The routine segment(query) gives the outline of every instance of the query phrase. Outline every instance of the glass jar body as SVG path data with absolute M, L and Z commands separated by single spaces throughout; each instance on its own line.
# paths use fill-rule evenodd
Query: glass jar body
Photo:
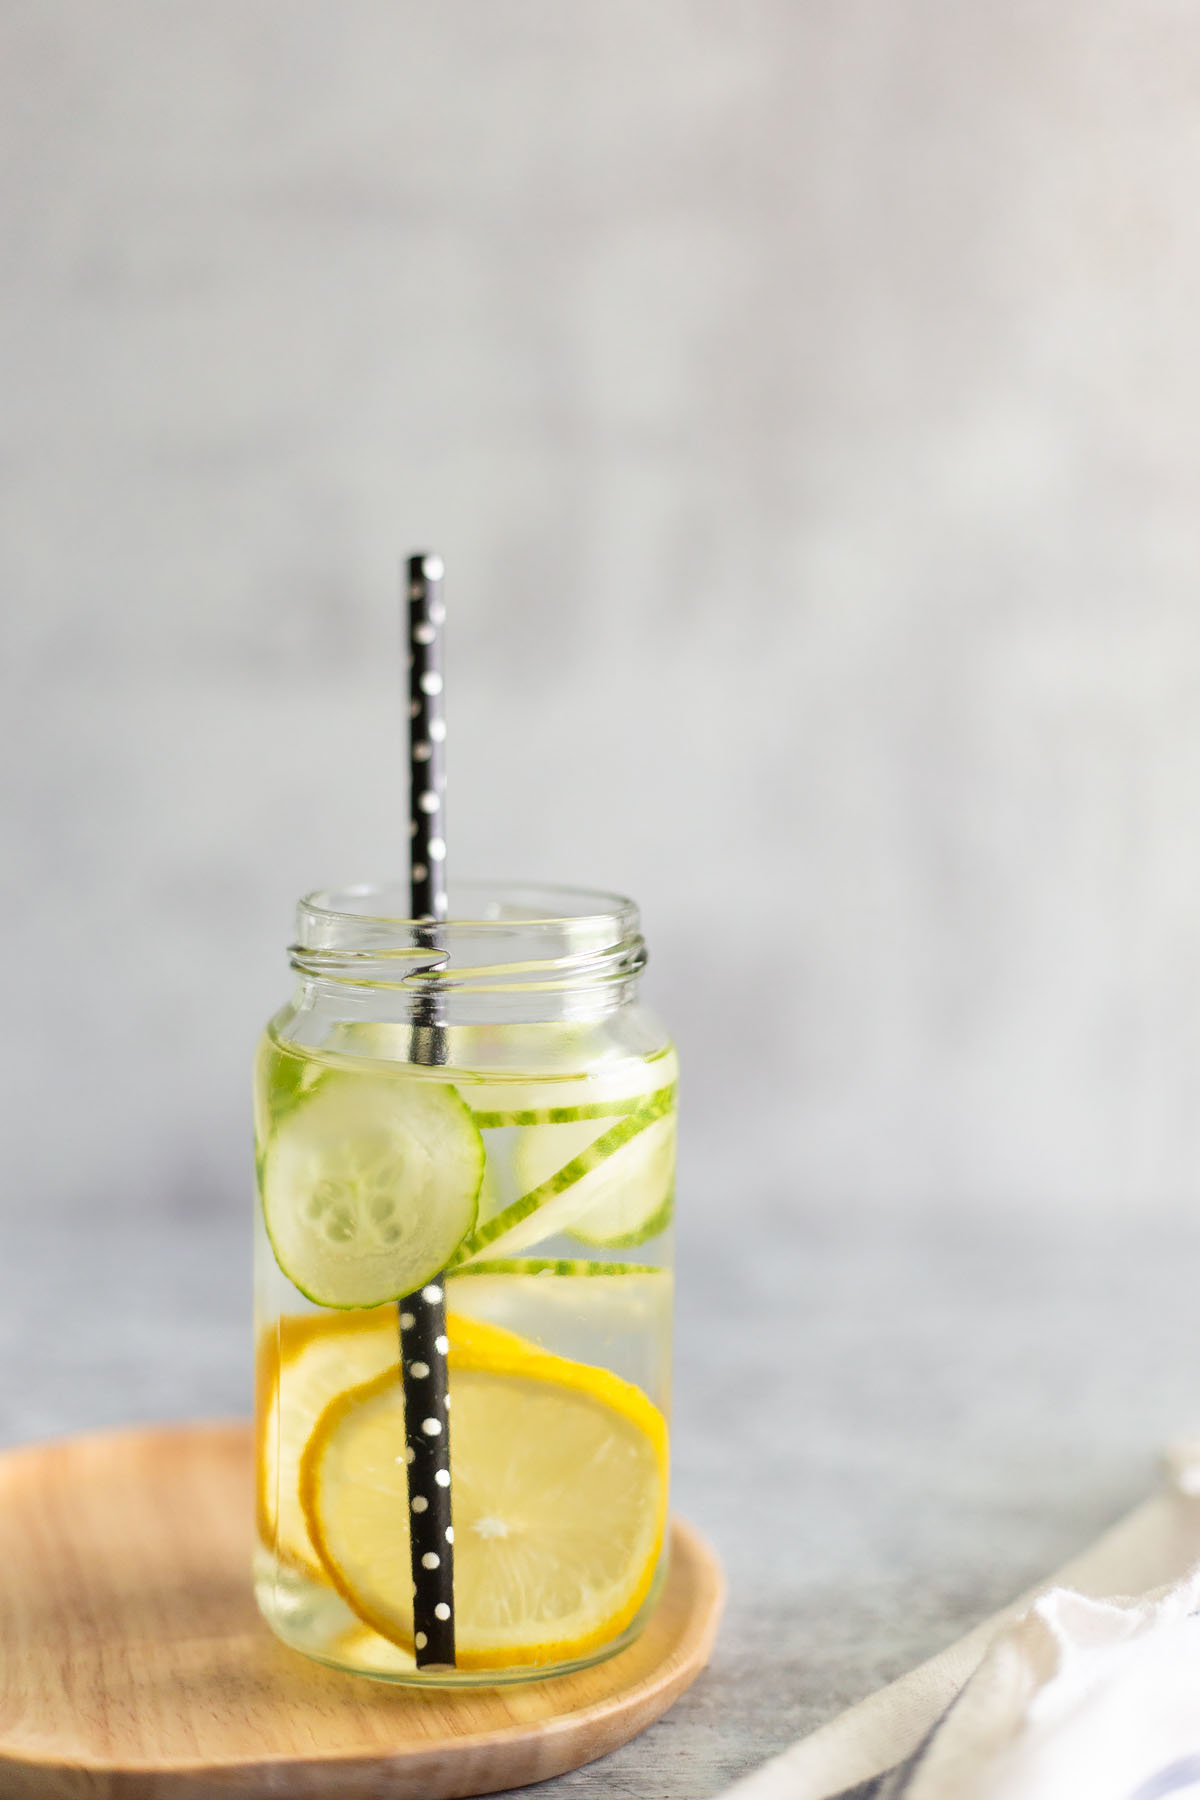
M 388 915 L 388 890 L 356 889 L 301 904 L 297 993 L 267 1026 L 255 1063 L 256 1225 L 257 1602 L 273 1630 L 292 1647 L 344 1669 L 418 1685 L 489 1684 L 566 1672 L 616 1652 L 640 1629 L 661 1588 L 666 1520 L 676 1063 L 669 1041 L 636 994 L 643 954 L 633 909 L 608 897 L 492 888 L 450 897 L 458 918 L 432 929 Z M 408 1510 L 424 1498 L 409 1491 L 400 1351 L 410 1223 L 405 1210 L 418 1182 L 441 1268 L 420 1270 L 444 1295 L 449 1397 L 447 1483 L 453 1542 L 455 1664 L 422 1667 L 412 1609 Z M 362 1229 L 374 1232 L 372 1259 L 350 1256 Z M 404 1271 L 388 1289 L 392 1239 Z

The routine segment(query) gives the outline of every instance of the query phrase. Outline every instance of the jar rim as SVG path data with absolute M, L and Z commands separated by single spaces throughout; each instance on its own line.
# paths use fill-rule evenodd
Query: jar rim
M 596 927 L 612 922 L 618 941 L 638 926 L 638 907 L 630 898 L 612 891 L 562 884 L 470 877 L 452 880 L 448 885 L 451 908 L 446 919 L 437 921 L 439 930 L 508 931 L 517 923 L 529 927 Z M 363 925 L 386 925 L 406 933 L 428 925 L 429 920 L 416 918 L 402 902 L 408 893 L 408 882 L 397 879 L 316 889 L 302 896 L 296 909 L 302 938 L 306 918 L 326 926 L 342 920 L 350 930 Z M 380 910 L 372 906 L 346 902 L 381 902 Z M 461 910 L 457 902 L 467 902 L 470 910 Z
M 601 890 L 519 882 L 466 880 L 449 883 L 451 914 L 446 920 L 414 919 L 407 905 L 408 884 L 396 881 L 317 890 L 301 899 L 297 911 L 297 939 L 288 949 L 293 968 L 305 976 L 363 987 L 400 987 L 427 993 L 604 990 L 612 992 L 636 978 L 647 958 L 635 902 Z

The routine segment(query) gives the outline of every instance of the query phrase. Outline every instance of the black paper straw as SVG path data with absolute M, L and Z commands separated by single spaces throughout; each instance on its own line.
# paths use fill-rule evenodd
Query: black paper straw
M 415 1657 L 418 1667 L 455 1664 L 452 1503 L 450 1480 L 450 1432 L 444 1290 L 440 1278 L 399 1301 L 399 1314 L 411 1547 Z M 422 924 L 418 941 L 437 947 L 436 923 L 447 918 L 444 812 L 445 796 L 445 730 L 442 687 L 443 565 L 440 556 L 421 552 L 408 558 L 407 646 L 409 655 L 410 753 L 411 915 Z M 439 996 L 423 993 L 416 1003 L 410 1054 L 413 1062 L 434 1065 L 446 1062 L 446 1041 Z

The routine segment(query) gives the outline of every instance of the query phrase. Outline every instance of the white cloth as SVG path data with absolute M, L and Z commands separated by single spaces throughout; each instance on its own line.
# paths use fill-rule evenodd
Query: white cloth
M 1136 1510 L 1035 1595 L 1026 1597 L 940 1655 L 836 1719 L 728 1791 L 731 1800 L 994 1800 L 1200 1800 L 1200 1445 L 1199 1441 L 1178 1446 L 1169 1454 L 1165 1490 Z

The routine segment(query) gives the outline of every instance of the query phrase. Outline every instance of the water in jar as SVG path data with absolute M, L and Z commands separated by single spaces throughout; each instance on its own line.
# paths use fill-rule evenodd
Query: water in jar
M 423 1679 L 414 1661 L 398 1302 L 414 1269 L 443 1288 L 447 1313 L 457 1681 L 491 1683 L 581 1666 L 617 1650 L 637 1632 L 660 1588 L 666 1520 L 676 1062 L 670 1046 L 641 1050 L 593 1026 L 539 1025 L 447 1028 L 444 1066 L 411 1063 L 411 1026 L 368 1021 L 340 1028 L 317 1049 L 268 1029 L 256 1065 L 257 1600 L 283 1640 L 331 1664 L 403 1682 Z

